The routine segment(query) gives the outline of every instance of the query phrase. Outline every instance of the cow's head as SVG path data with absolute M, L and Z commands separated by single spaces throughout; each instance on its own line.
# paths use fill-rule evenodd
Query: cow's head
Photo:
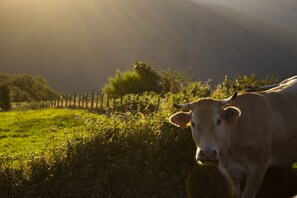
M 181 111 L 174 114 L 169 118 L 170 123 L 183 128 L 191 127 L 192 133 L 193 138 L 197 147 L 196 159 L 203 163 L 208 162 L 217 162 L 219 159 L 219 154 L 221 148 L 225 142 L 226 135 L 226 125 L 232 124 L 241 114 L 241 111 L 237 107 L 231 106 L 227 106 L 236 98 L 237 94 L 236 92 L 235 94 L 229 98 L 224 100 L 202 99 L 192 103 L 182 104 L 175 104 L 174 106 L 179 109 L 183 109 L 190 110 L 189 112 L 183 112 Z

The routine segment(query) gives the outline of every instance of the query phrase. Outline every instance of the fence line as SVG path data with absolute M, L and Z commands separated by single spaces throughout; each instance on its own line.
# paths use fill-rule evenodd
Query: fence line
M 148 97 L 141 100 L 139 96 L 135 96 L 139 99 L 131 99 L 131 96 L 118 96 L 106 94 L 101 91 L 97 92 L 93 91 L 91 92 L 87 92 L 70 94 L 60 95 L 57 99 L 53 100 L 34 102 L 28 103 L 19 107 L 18 109 L 33 109 L 56 108 L 60 108 L 83 109 L 88 109 L 94 111 L 102 112 L 115 111 L 123 111 L 121 112 L 135 110 L 145 111 L 143 110 L 152 111 L 158 111 L 160 107 L 160 102 L 161 98 L 157 97 L 151 102 Z

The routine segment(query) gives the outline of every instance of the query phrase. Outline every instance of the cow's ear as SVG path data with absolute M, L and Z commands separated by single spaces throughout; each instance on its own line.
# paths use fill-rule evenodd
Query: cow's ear
M 230 124 L 231 123 L 241 116 L 241 112 L 239 108 L 238 110 L 238 108 L 233 106 L 230 106 L 225 109 L 224 110 L 223 118 L 227 121 L 227 124 Z
M 192 114 L 191 116 L 191 112 L 178 112 L 174 114 L 169 118 L 169 122 L 172 124 L 182 128 L 186 128 L 192 126 L 190 125 Z

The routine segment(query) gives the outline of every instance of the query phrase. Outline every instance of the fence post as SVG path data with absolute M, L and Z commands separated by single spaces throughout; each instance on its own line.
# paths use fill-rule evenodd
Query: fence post
M 63 108 L 63 103 L 64 99 L 63 96 L 60 96 L 60 108 Z
M 94 91 L 92 91 L 91 100 L 91 109 L 93 109 L 94 97 L 95 93 L 94 95 Z
M 78 108 L 81 108 L 81 93 L 79 93 L 78 96 Z
M 74 93 L 73 100 L 73 108 L 76 108 L 76 95 L 78 94 Z
M 65 99 L 65 103 L 66 101 L 65 106 L 67 109 L 68 107 L 68 94 L 66 94 Z
M 158 99 L 157 107 L 156 111 L 158 111 L 160 106 L 160 96 Z
M 96 95 L 96 109 L 98 109 L 99 96 L 99 92 L 97 92 Z
M 81 93 L 81 107 L 84 108 L 84 93 Z
M 113 111 L 115 111 L 116 100 L 116 96 L 114 96 L 113 99 Z
M 86 109 L 88 109 L 88 92 L 86 92 Z
M 100 110 L 103 111 L 103 107 L 104 97 L 104 93 L 101 93 L 100 100 Z
M 60 95 L 58 98 L 57 104 L 57 108 L 61 107 L 60 106 Z
M 107 95 L 107 108 L 109 108 L 109 101 L 110 97 L 108 93 Z

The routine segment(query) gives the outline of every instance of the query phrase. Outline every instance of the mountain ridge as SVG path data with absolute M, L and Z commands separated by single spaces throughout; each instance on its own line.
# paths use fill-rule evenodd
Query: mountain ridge
M 222 80 L 224 75 L 234 76 L 238 73 L 248 74 L 254 72 L 260 76 L 271 75 L 279 75 L 283 78 L 296 74 L 297 54 L 297 36 L 284 29 L 260 21 L 250 16 L 241 14 L 227 8 L 197 4 L 183 0 L 152 0 L 148 2 L 144 0 L 128 0 L 124 2 L 119 0 L 71 0 L 66 0 L 61 3 L 56 0 L 48 1 L 26 0 L 27 4 L 21 5 L 5 5 L 5 0 L 0 5 L 0 39 L 0 70 L 4 72 L 39 74 L 45 77 L 52 86 L 59 91 L 72 92 L 77 91 L 98 90 L 107 82 L 107 78 L 115 73 L 115 69 L 125 70 L 130 69 L 134 60 L 142 60 L 150 62 L 160 69 L 172 68 L 182 70 L 189 69 L 194 79 L 204 80 L 211 79 L 218 81 Z

